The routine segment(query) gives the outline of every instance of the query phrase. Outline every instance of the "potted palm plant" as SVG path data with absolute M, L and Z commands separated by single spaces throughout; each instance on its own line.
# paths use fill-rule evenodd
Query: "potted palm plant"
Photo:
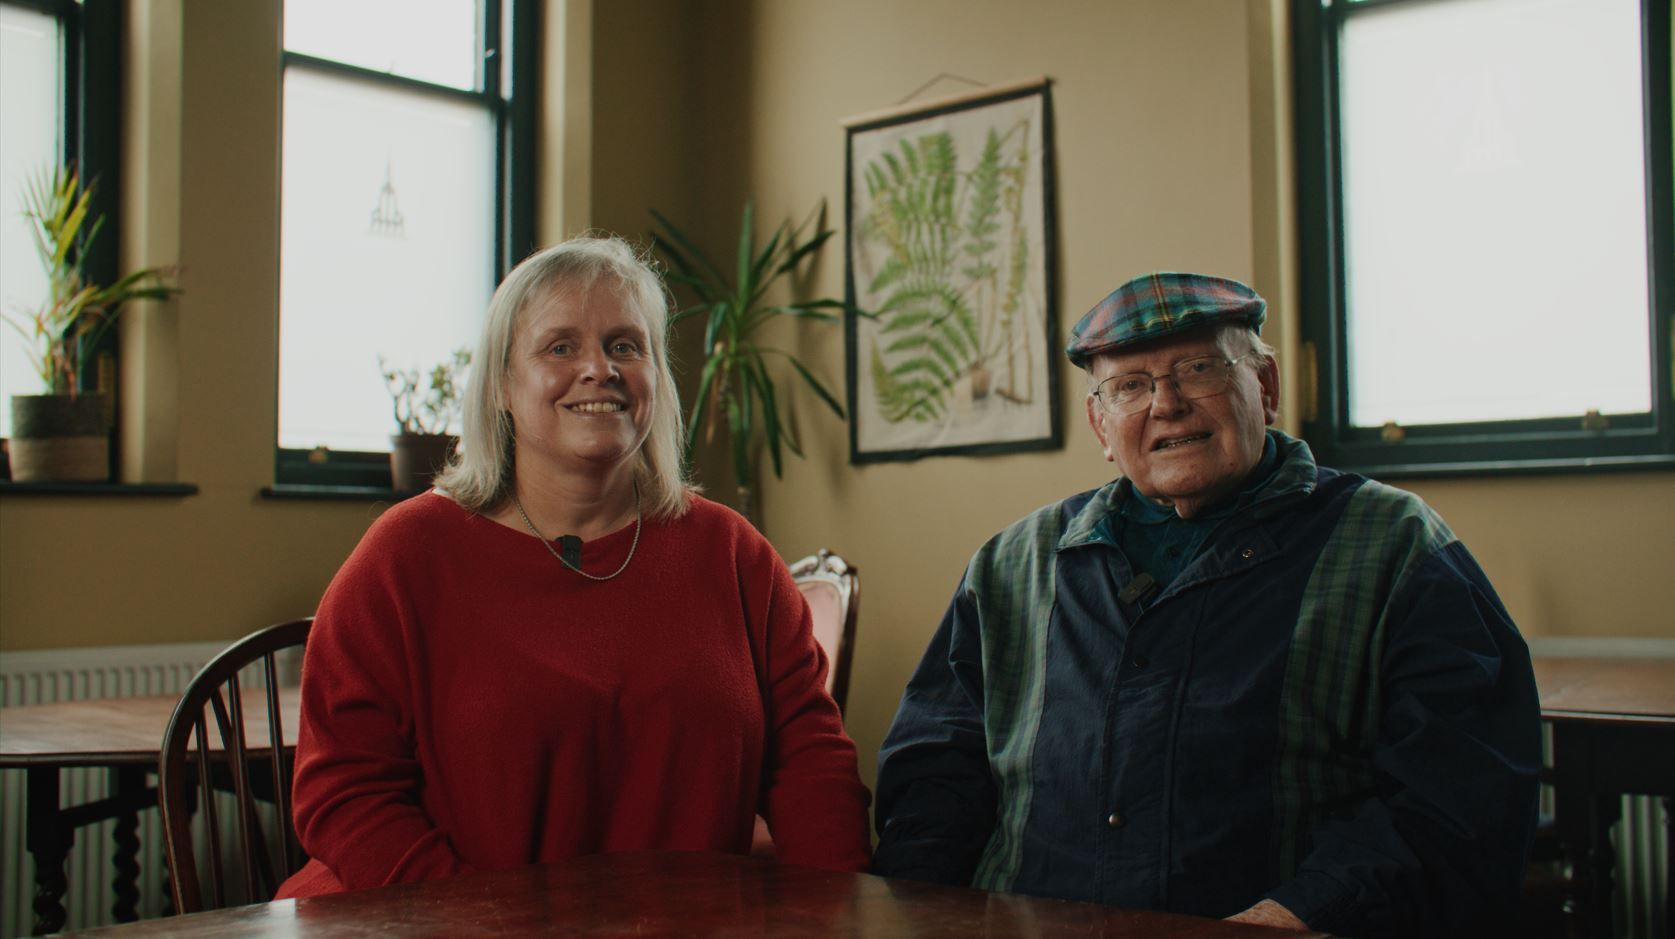
M 26 183 L 23 195 L 24 215 L 30 226 L 32 240 L 49 281 L 46 303 L 22 317 L 6 316 L 6 321 L 25 339 L 28 354 L 42 382 L 43 394 L 12 396 L 11 476 L 18 481 L 103 481 L 109 479 L 109 435 L 115 410 L 109 392 L 85 390 L 84 373 L 97 343 L 116 322 L 130 300 L 163 299 L 178 293 L 170 270 L 144 267 L 103 286 L 88 282 L 82 261 L 105 220 L 91 209 L 96 183 L 84 184 L 74 165 L 41 172 Z
M 445 466 L 458 440 L 449 430 L 460 413 L 464 372 L 471 362 L 470 349 L 459 348 L 445 361 L 422 373 L 418 370 L 392 368 L 381 355 L 380 368 L 392 398 L 392 405 L 399 432 L 391 437 L 392 447 L 391 457 L 392 487 L 396 492 L 411 493 L 423 491 Z
M 824 200 L 799 224 L 782 223 L 759 249 L 756 243 L 752 206 L 747 200 L 742 213 L 736 261 L 728 278 L 675 224 L 655 210 L 654 246 L 669 260 L 668 280 L 690 287 L 699 302 L 675 312 L 672 324 L 691 318 L 704 321 L 703 364 L 686 431 L 685 450 L 689 466 L 700 431 L 708 441 L 724 423 L 729 437 L 733 475 L 743 513 L 754 521 L 756 483 L 756 455 L 765 447 L 776 479 L 782 475 L 783 449 L 802 457 L 802 448 L 783 408 L 785 401 L 770 363 L 783 363 L 841 420 L 847 415 L 836 397 L 795 355 L 763 343 L 760 330 L 780 317 L 836 323 L 845 311 L 859 312 L 843 301 L 827 298 L 777 304 L 766 299 L 770 287 L 811 258 L 835 232 L 827 226 Z M 789 395 L 791 380 L 786 379 L 784 394 Z

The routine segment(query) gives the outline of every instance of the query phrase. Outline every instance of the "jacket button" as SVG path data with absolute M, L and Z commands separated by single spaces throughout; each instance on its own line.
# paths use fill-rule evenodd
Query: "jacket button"
M 1107 816 L 1106 824 L 1113 829 L 1122 828 L 1124 821 L 1119 813 L 1113 812 Z
M 1147 668 L 1149 664 L 1149 660 L 1146 656 L 1138 655 L 1133 658 L 1132 663 L 1136 669 L 1143 669 Z
M 1240 556 L 1245 559 L 1249 559 L 1253 557 L 1255 553 L 1254 548 L 1246 547 L 1240 552 Z

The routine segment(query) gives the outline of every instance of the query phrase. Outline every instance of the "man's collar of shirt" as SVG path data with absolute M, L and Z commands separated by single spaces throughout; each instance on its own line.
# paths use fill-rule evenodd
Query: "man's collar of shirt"
M 1260 512 L 1279 501 L 1306 495 L 1315 488 L 1317 469 L 1311 450 L 1304 441 L 1271 428 L 1267 432 L 1263 460 L 1253 474 L 1254 481 L 1230 504 L 1201 517 L 1210 524 L 1249 508 Z M 1148 511 L 1166 513 L 1164 519 L 1175 518 L 1173 510 L 1153 503 L 1134 491 L 1131 481 L 1120 477 L 1095 492 L 1086 505 L 1070 520 L 1056 548 L 1062 550 L 1095 542 L 1117 545 L 1108 522 L 1114 513 L 1132 511 L 1131 518 L 1143 517 Z M 1145 503 L 1130 510 L 1129 503 Z
M 1128 493 L 1116 511 L 1131 524 L 1158 525 L 1173 522 L 1204 527 L 1209 527 L 1251 503 L 1273 474 L 1278 465 L 1278 448 L 1273 434 L 1269 433 L 1265 438 L 1263 452 L 1257 465 L 1246 478 L 1246 484 L 1234 499 L 1221 502 L 1191 519 L 1179 519 L 1173 506 L 1156 502 L 1133 488 L 1132 483 L 1124 481 Z
M 1191 563 L 1211 533 L 1226 519 L 1250 505 L 1269 480 L 1277 466 L 1277 449 L 1273 437 L 1267 437 L 1258 464 L 1247 477 L 1245 486 L 1236 496 L 1190 519 L 1180 518 L 1172 507 L 1159 504 L 1133 490 L 1116 511 L 1108 514 L 1095 529 L 1094 538 L 1100 542 L 1120 548 L 1136 570 L 1150 573 L 1157 584 L 1167 587 Z

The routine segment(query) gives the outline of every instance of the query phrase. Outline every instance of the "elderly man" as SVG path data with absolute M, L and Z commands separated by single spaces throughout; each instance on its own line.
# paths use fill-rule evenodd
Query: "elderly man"
M 1122 473 L 1114 482 L 1035 511 L 978 549 L 905 693 L 879 758 L 875 871 L 888 875 L 1354 935 L 1441 935 L 1493 922 L 1515 904 L 1535 820 L 1540 746 L 1537 698 L 1526 646 L 1479 566 L 1436 514 L 1410 493 L 1317 465 L 1306 443 L 1265 427 L 1277 415 L 1280 379 L 1272 351 L 1258 338 L 1267 303 L 1242 283 L 1203 275 L 1164 273 L 1139 277 L 1116 290 L 1077 324 L 1066 354 L 1090 374 L 1086 418 L 1105 455 Z

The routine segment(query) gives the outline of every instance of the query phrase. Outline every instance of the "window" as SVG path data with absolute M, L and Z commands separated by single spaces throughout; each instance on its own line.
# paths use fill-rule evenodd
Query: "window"
M 512 0 L 287 0 L 284 10 L 284 45 L 279 374 L 276 483 L 389 489 L 389 438 L 397 429 L 379 364 L 426 370 L 475 340 L 487 301 L 506 268 L 533 246 L 532 155 L 535 24 L 527 19 L 536 5 Z
M 10 318 L 24 315 L 44 302 L 48 287 L 20 206 L 24 183 L 64 161 L 76 161 L 86 179 L 98 181 L 94 208 L 106 217 L 104 228 L 85 258 L 85 269 L 96 282 L 107 283 L 116 277 L 119 185 L 118 156 L 121 0 L 3 0 L 0 4 L 0 162 L 0 307 Z M 10 436 L 10 395 L 42 392 L 23 339 L 10 326 L 0 325 L 0 436 Z M 98 367 L 88 370 L 87 381 L 107 390 L 115 388 L 115 332 L 107 335 L 95 357 Z
M 1675 239 L 1671 225 L 1670 8 L 1661 0 L 1293 0 L 1297 123 L 1305 373 L 1313 376 L 1304 430 L 1323 462 L 1381 475 L 1576 468 L 1675 466 L 1675 415 L 1670 339 L 1675 306 Z

